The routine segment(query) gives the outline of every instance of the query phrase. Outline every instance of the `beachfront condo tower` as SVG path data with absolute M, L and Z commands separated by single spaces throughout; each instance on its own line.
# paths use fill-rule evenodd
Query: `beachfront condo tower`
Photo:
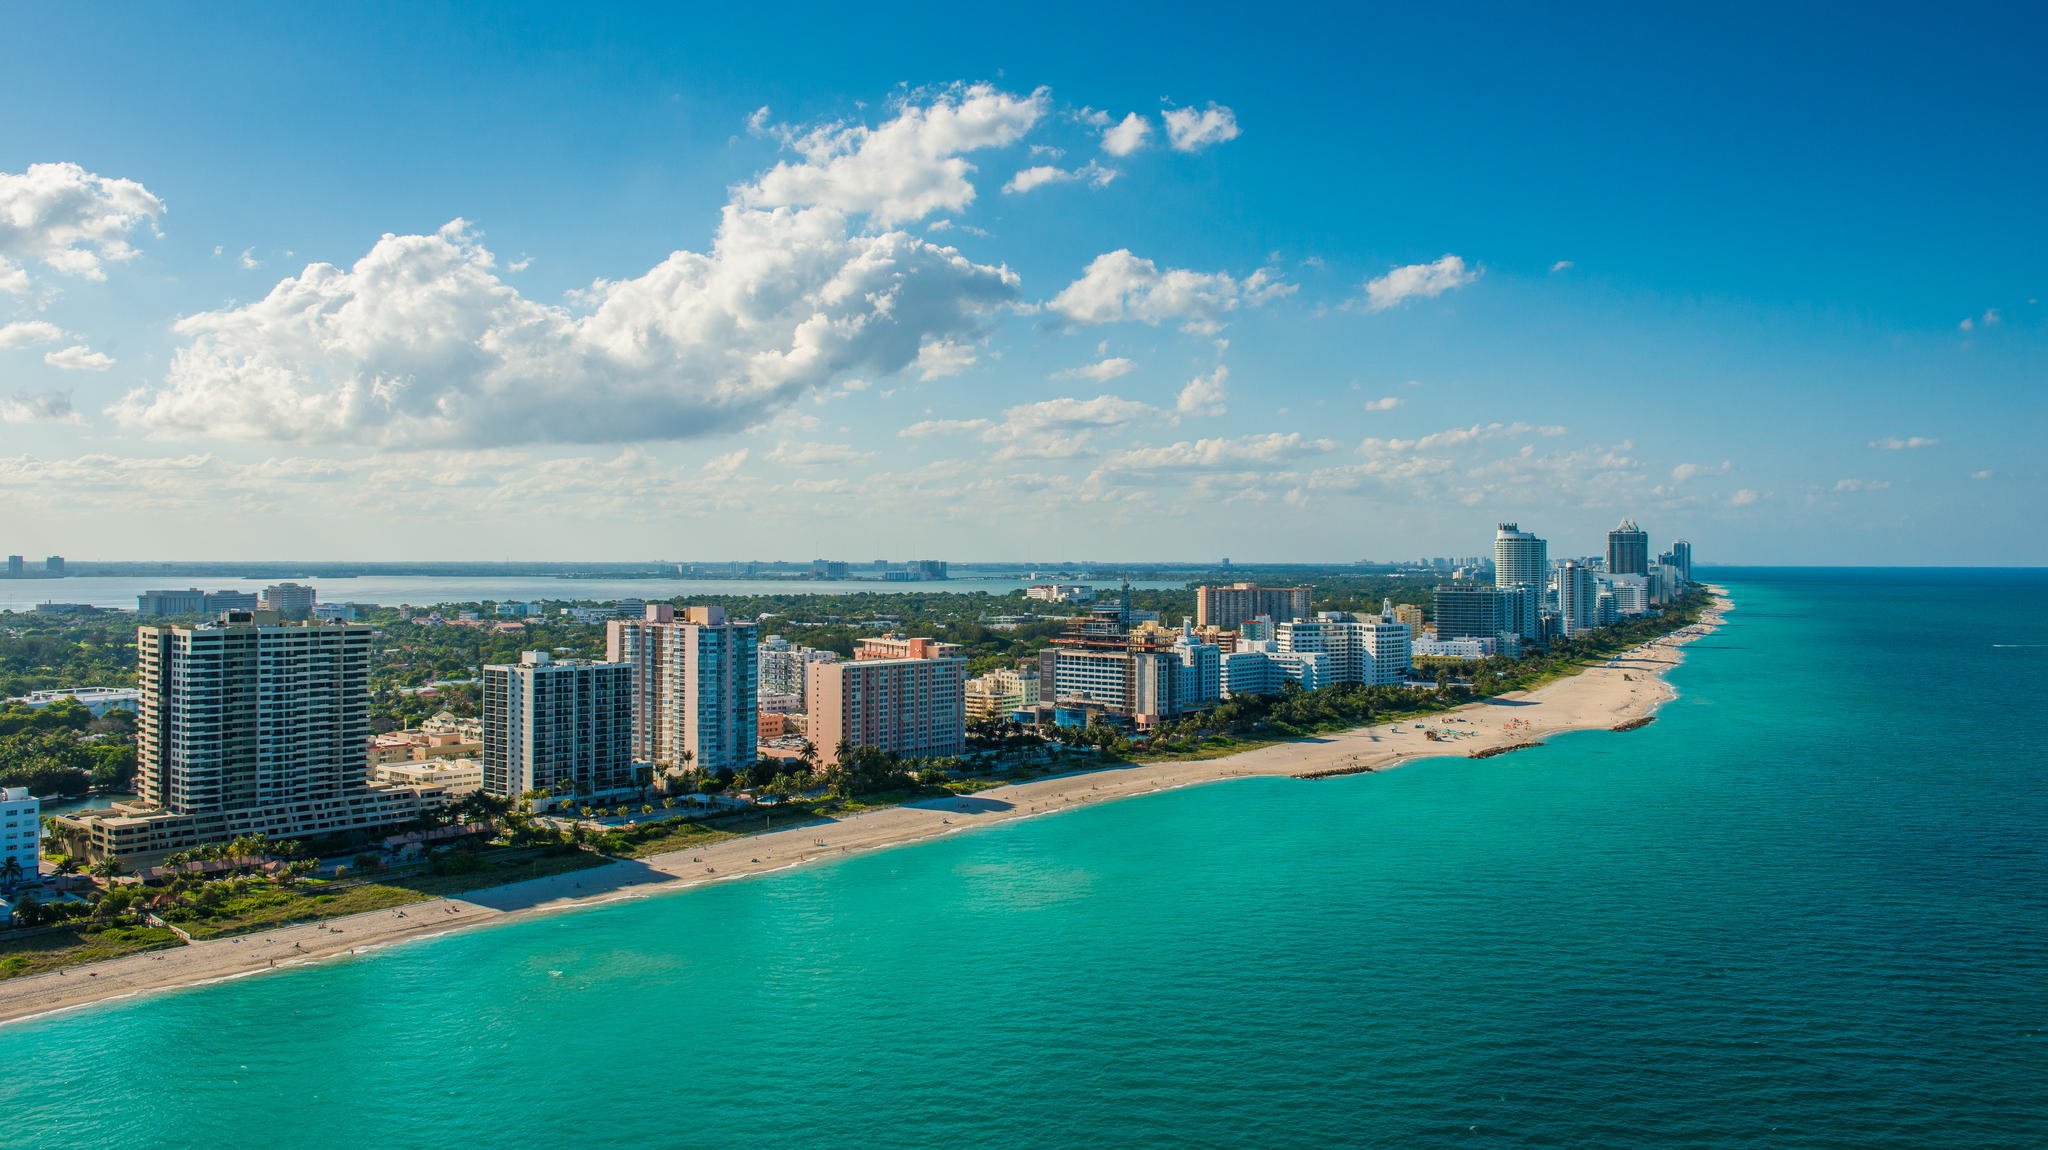
M 1631 519 L 1625 519 L 1607 534 L 1607 569 L 1611 575 L 1647 575 L 1650 561 L 1648 534 Z
M 552 659 L 546 651 L 525 652 L 519 664 L 487 665 L 483 672 L 483 788 L 492 795 L 515 800 L 536 791 L 546 791 L 551 799 L 602 798 L 637 785 L 632 749 L 633 703 L 631 667 L 623 663 Z
M 1520 529 L 1516 522 L 1499 524 L 1495 542 L 1495 585 L 1501 588 L 1519 587 L 1531 589 L 1528 598 L 1518 600 L 1519 611 L 1513 627 L 1525 638 L 1532 641 L 1540 639 L 1541 598 L 1550 578 L 1546 541 Z
M 753 766 L 757 756 L 759 677 L 758 625 L 728 620 L 721 606 L 692 606 L 680 615 L 672 605 L 649 604 L 642 619 L 614 620 L 608 624 L 607 659 L 631 665 L 633 702 L 633 757 L 653 765 L 658 774 L 676 770 L 707 772 Z

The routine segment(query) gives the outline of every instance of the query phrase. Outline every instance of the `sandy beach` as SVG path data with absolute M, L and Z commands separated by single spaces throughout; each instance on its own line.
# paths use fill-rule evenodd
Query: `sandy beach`
M 1380 725 L 1263 747 L 1209 760 L 1136 764 L 1060 776 L 813 823 L 644 859 L 614 861 L 603 866 L 406 906 L 129 956 L 58 972 L 0 981 L 0 1023 L 159 990 L 257 974 L 316 961 L 343 959 L 392 944 L 460 929 L 739 878 L 966 831 L 1098 802 L 1246 776 L 1303 776 L 1382 769 L 1415 759 L 1454 756 L 1530 743 L 1564 731 L 1611 728 L 1648 716 L 1673 694 L 1662 674 L 1681 659 L 1683 645 L 1715 629 L 1730 604 L 1721 588 L 1713 588 L 1716 603 L 1700 623 L 1535 690 L 1484 700 L 1426 720 Z M 1441 741 L 1429 740 L 1425 727 L 1440 733 Z

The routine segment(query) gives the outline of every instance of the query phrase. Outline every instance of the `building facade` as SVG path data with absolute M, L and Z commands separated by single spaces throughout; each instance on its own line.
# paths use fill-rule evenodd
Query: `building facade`
M 836 763 L 840 746 L 873 747 L 911 758 L 940 758 L 960 755 L 965 749 L 965 661 L 957 645 L 923 638 L 866 640 L 851 661 L 815 662 L 806 666 L 806 733 L 822 764 Z
M 553 800 L 612 795 L 637 785 L 633 751 L 633 668 L 626 663 L 552 659 L 548 652 L 525 652 L 520 663 L 484 666 L 482 788 L 492 795 L 513 800 L 544 789 Z
M 0 882 L 34 882 L 38 879 L 40 859 L 39 853 L 41 829 L 39 800 L 24 787 L 0 788 Z
M 1297 655 L 1319 654 L 1328 657 L 1331 683 L 1356 683 L 1375 686 L 1398 685 L 1405 681 L 1411 668 L 1411 634 L 1406 626 L 1393 619 L 1389 603 L 1378 616 L 1364 616 L 1338 612 L 1323 612 L 1312 618 L 1276 624 L 1274 642 L 1277 653 Z
M 1199 586 L 1196 591 L 1196 626 L 1234 628 L 1246 621 L 1266 615 L 1277 622 L 1303 618 L 1309 614 L 1310 592 L 1308 587 L 1264 587 L 1248 582 L 1240 582 L 1225 586 Z
M 796 704 L 791 710 L 802 710 L 806 685 L 805 669 L 809 663 L 836 661 L 839 657 L 836 652 L 793 644 L 780 636 L 768 636 L 759 643 L 757 655 L 759 693 L 760 697 L 795 698 Z
M 969 722 L 993 718 L 1007 719 L 1017 711 L 1038 706 L 1042 700 L 1040 673 L 1035 670 L 1000 669 L 967 681 L 965 685 L 965 713 Z
M 259 597 L 259 609 L 276 613 L 281 620 L 289 621 L 309 619 L 313 616 L 316 599 L 315 588 L 290 582 L 285 582 L 264 588 Z
M 633 701 L 633 757 L 663 771 L 678 769 L 711 772 L 752 767 L 758 751 L 759 649 L 757 624 L 727 620 L 722 606 L 691 607 L 680 617 L 671 605 L 647 605 L 642 619 L 612 620 L 607 627 L 607 660 L 631 665 Z
M 1590 632 L 1599 626 L 1598 604 L 1599 584 L 1592 569 L 1574 560 L 1567 560 L 1557 568 L 1555 586 L 1560 632 L 1565 638 L 1576 637 Z
M 1631 519 L 1625 519 L 1607 534 L 1607 572 L 1614 575 L 1643 575 L 1647 573 L 1650 561 L 1648 534 Z
M 79 854 L 128 860 L 252 833 L 293 839 L 359 831 L 403 823 L 417 816 L 421 799 L 415 790 L 372 785 L 368 779 L 370 626 L 286 623 L 269 612 L 229 612 L 213 623 L 138 628 L 137 800 L 60 819 L 60 830 Z
M 1520 529 L 1517 523 L 1503 523 L 1498 526 L 1495 543 L 1495 585 L 1500 588 L 1529 588 L 1530 596 L 1515 603 L 1520 609 L 1514 620 L 1515 630 L 1526 639 L 1536 641 L 1541 639 L 1541 599 L 1550 577 L 1546 541 Z

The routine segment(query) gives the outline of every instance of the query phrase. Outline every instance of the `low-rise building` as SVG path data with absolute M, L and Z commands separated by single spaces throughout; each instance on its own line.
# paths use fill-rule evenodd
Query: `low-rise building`
M 408 761 L 372 766 L 372 777 L 376 782 L 420 788 L 428 798 L 438 794 L 445 801 L 452 801 L 483 790 L 484 776 L 481 760 L 473 758 L 447 758 L 428 761 Z
M 1047 583 L 1029 585 L 1025 591 L 1025 597 L 1032 600 L 1056 603 L 1090 603 L 1095 597 L 1095 589 L 1092 585 Z
M 1041 701 L 1041 676 L 1036 669 L 1000 669 L 967 681 L 965 688 L 965 716 L 970 722 L 994 718 L 1008 719 L 1017 711 L 1036 707 Z
M 72 687 L 32 691 L 26 695 L 11 698 L 6 701 L 37 709 L 68 699 L 82 704 L 96 717 L 116 710 L 137 711 L 140 694 L 138 689 L 117 687 Z

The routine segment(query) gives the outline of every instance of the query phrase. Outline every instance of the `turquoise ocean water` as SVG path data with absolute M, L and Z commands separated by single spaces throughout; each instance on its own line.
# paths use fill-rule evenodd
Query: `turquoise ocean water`
M 1542 749 L 1481 761 L 1448 759 L 1338 781 L 1239 781 L 1095 807 L 825 866 L 399 947 L 375 956 L 0 1027 L 0 1147 L 114 1147 L 970 1146 L 2025 1147 L 2048 1144 L 2048 573 L 1721 570 L 1740 607 L 1673 675 L 1683 695 L 1644 731 L 1561 736 Z

